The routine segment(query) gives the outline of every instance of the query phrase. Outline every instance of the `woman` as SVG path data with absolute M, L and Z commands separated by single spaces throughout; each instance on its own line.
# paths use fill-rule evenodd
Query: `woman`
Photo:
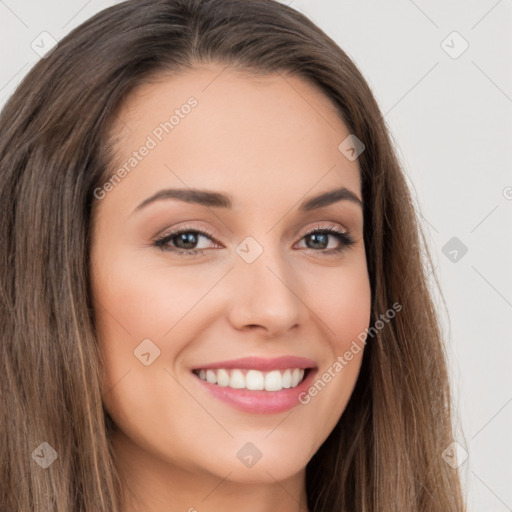
M 337 45 L 301 14 L 272 0 L 134 0 L 104 10 L 73 31 L 33 68 L 4 108 L 0 119 L 1 278 L 2 424 L 0 510 L 94 511 L 228 510 L 265 511 L 462 511 L 464 506 L 457 473 L 441 456 L 452 441 L 448 382 L 439 327 L 429 290 L 413 203 L 377 105 L 360 72 Z

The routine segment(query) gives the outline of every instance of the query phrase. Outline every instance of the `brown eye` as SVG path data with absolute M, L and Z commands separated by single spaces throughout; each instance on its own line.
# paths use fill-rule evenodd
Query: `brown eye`
M 153 245 L 164 250 L 175 252 L 181 254 L 201 254 L 205 248 L 207 248 L 208 243 L 203 247 L 197 247 L 201 240 L 202 239 L 213 241 L 212 235 L 205 231 L 197 229 L 185 228 L 180 228 L 180 229 L 167 234 L 155 240 Z

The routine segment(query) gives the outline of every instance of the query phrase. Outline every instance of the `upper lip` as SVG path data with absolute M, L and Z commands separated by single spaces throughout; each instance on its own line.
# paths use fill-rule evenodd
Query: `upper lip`
M 280 357 L 272 358 L 248 357 L 211 363 L 206 364 L 193 367 L 192 370 L 209 369 L 252 369 L 262 371 L 268 371 L 292 368 L 306 369 L 311 368 L 315 368 L 316 364 L 313 360 L 301 357 L 291 356 L 282 356 Z

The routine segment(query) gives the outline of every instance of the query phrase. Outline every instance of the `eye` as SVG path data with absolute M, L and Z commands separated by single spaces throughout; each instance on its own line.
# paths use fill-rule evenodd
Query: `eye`
M 207 239 L 212 240 L 213 234 L 205 230 L 196 228 L 182 227 L 155 240 L 153 245 L 162 249 L 180 254 L 193 255 L 200 255 L 206 247 L 196 247 L 200 239 Z
M 204 249 L 208 249 L 208 244 L 207 240 L 214 241 L 213 234 L 206 230 L 188 227 L 183 227 L 164 235 L 156 239 L 153 243 L 155 247 L 181 255 L 187 255 L 194 256 L 203 254 Z M 348 230 L 343 230 L 337 226 L 327 225 L 317 225 L 313 229 L 302 235 L 301 240 L 306 240 L 306 249 L 310 249 L 323 255 L 328 255 L 338 253 L 354 244 L 354 241 Z M 334 238 L 339 245 L 329 248 L 329 238 Z M 205 240 L 202 247 L 199 247 L 201 238 Z
M 348 230 L 344 230 L 336 226 L 328 225 L 318 225 L 304 234 L 300 241 L 306 240 L 306 248 L 311 249 L 324 255 L 329 255 L 338 253 L 354 244 L 354 240 Z M 329 248 L 329 238 L 333 238 L 338 242 L 337 246 Z

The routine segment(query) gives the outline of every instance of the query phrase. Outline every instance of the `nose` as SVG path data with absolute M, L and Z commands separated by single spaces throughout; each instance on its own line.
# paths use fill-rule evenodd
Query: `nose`
M 297 276 L 293 274 L 293 269 L 284 261 L 278 250 L 274 251 L 266 250 L 252 263 L 248 263 L 241 258 L 237 259 L 236 266 L 230 277 L 231 284 L 229 320 L 233 327 L 239 330 L 260 329 L 269 337 L 283 336 L 290 330 L 299 325 L 305 306 L 300 297 L 300 293 L 297 289 Z

